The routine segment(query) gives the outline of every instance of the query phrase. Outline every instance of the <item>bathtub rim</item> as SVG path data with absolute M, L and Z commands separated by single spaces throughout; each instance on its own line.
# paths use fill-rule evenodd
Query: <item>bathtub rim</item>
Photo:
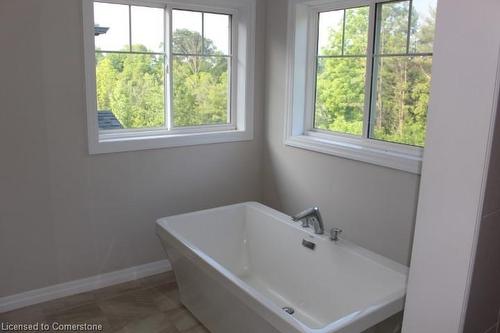
M 329 242 L 336 246 L 341 246 L 345 250 L 369 260 L 380 266 L 404 276 L 407 283 L 409 268 L 405 266 L 341 238 L 336 242 L 331 242 L 326 235 L 318 235 L 307 229 L 300 227 L 297 223 L 293 223 L 290 216 L 254 201 L 240 203 L 181 214 L 161 218 L 156 221 L 156 232 L 159 236 L 163 235 L 167 237 L 169 244 L 195 264 L 200 265 L 203 270 L 220 282 L 230 282 L 222 285 L 228 289 L 246 305 L 279 330 L 287 332 L 308 333 L 324 333 L 332 331 L 343 333 L 357 332 L 373 327 L 372 321 L 376 320 L 381 321 L 403 310 L 406 292 L 406 288 L 396 291 L 377 302 L 359 311 L 348 314 L 320 328 L 309 327 L 294 317 L 286 314 L 279 307 L 218 262 L 170 227 L 168 223 L 174 223 L 177 218 L 201 215 L 211 212 L 241 207 L 252 207 L 284 224 L 288 227 L 292 227 L 311 238 Z

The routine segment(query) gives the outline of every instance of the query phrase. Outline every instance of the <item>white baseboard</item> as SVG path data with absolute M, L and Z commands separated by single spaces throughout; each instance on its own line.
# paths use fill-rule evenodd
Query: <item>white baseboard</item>
M 168 260 L 163 260 L 103 274 L 97 275 L 90 277 L 72 281 L 50 286 L 0 298 L 0 313 L 9 311 L 63 297 L 77 294 L 98 289 L 109 286 L 138 279 L 152 275 L 162 273 L 171 270 L 171 266 Z

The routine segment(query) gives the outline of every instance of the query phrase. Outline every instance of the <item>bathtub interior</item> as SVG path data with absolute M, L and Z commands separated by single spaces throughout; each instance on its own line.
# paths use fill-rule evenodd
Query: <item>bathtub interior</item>
M 277 307 L 292 307 L 295 311 L 292 316 L 302 324 L 312 329 L 320 329 L 332 323 L 356 316 L 378 304 L 400 298 L 404 295 L 406 275 L 382 264 L 378 261 L 354 251 L 342 241 L 333 243 L 327 237 L 315 235 L 302 229 L 285 215 L 258 204 L 242 204 L 178 216 L 168 220 L 168 229 L 185 242 L 203 252 L 270 301 Z M 314 251 L 301 245 L 304 238 L 316 244 Z
M 248 257 L 246 247 L 247 207 L 243 205 L 236 205 L 180 215 L 168 219 L 168 228 L 187 243 L 195 247 L 216 261 L 229 271 L 238 276 L 243 275 L 244 271 L 248 270 Z

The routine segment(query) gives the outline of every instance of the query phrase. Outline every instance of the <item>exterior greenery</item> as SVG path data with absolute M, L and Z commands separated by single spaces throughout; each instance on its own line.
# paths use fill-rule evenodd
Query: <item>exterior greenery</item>
M 133 45 L 132 50 L 141 54 L 119 53 L 106 53 L 96 52 L 96 66 L 97 100 L 98 110 L 111 110 L 124 128 L 145 128 L 164 127 L 166 120 L 165 116 L 164 55 L 154 55 L 142 45 Z M 175 126 L 192 126 L 201 125 L 224 124 L 228 122 L 228 81 L 229 58 L 224 56 L 218 51 L 210 40 L 204 39 L 205 55 L 195 56 L 174 56 L 172 65 L 173 87 L 173 121 Z M 199 33 L 183 29 L 174 31 L 173 42 L 174 50 L 183 54 L 199 54 L 199 47 L 201 40 Z M 124 50 L 128 50 L 128 45 Z
M 367 95 L 365 91 L 366 84 L 369 7 L 352 8 L 344 11 L 344 18 L 327 32 L 327 43 L 318 51 L 314 126 L 319 129 L 362 136 L 366 101 L 371 97 L 371 108 L 369 136 L 375 139 L 419 146 L 424 146 L 431 71 L 435 10 L 423 20 L 414 7 L 411 13 L 411 21 L 409 25 L 409 0 L 378 5 L 377 31 L 371 92 Z M 171 103 L 172 119 L 174 127 L 221 124 L 230 122 L 228 113 L 229 99 L 230 57 L 222 53 L 211 40 L 202 37 L 200 33 L 184 29 L 176 29 L 173 34 L 173 53 L 171 73 L 173 82 Z M 125 128 L 147 128 L 162 127 L 166 125 L 165 70 L 165 55 L 155 54 L 141 45 L 132 45 L 133 53 L 96 53 L 97 98 L 98 110 L 111 110 Z
M 371 93 L 371 112 L 369 134 L 371 138 L 405 144 L 423 146 L 425 141 L 425 129 L 430 87 L 434 25 L 435 9 L 430 10 L 431 15 L 424 20 L 420 19 L 418 12 L 413 8 L 408 41 L 409 1 L 403 1 L 378 5 L 379 15 L 374 62 L 373 84 Z M 331 29 L 327 45 L 319 51 L 317 66 L 315 128 L 357 135 L 362 135 L 365 99 L 370 97 L 365 95 L 366 77 L 368 22 L 368 7 L 345 10 L 345 23 L 341 21 L 338 26 Z
M 110 53 L 106 54 L 96 53 L 96 70 L 97 100 L 98 110 L 111 110 L 124 128 L 159 127 L 165 123 L 164 110 L 163 56 L 144 54 Z M 138 49 L 146 51 L 144 47 L 134 46 Z
M 174 55 L 173 60 L 173 118 L 175 126 L 189 126 L 223 124 L 228 123 L 228 80 L 229 58 L 222 55 L 211 40 L 205 38 L 203 56 L 194 56 Z M 174 54 L 199 54 L 201 49 L 201 34 L 185 29 L 174 31 L 173 44 Z

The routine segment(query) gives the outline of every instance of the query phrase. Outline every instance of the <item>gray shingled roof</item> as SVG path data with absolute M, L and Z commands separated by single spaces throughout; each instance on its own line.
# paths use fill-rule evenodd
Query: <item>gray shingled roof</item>
M 102 34 L 106 34 L 109 29 L 109 27 L 105 27 L 95 26 L 94 29 L 94 35 L 97 36 L 101 35 Z
M 118 129 L 122 129 L 123 127 L 119 121 L 115 116 L 112 111 L 108 110 L 101 110 L 97 112 L 98 116 L 98 119 L 99 129 L 103 130 Z

